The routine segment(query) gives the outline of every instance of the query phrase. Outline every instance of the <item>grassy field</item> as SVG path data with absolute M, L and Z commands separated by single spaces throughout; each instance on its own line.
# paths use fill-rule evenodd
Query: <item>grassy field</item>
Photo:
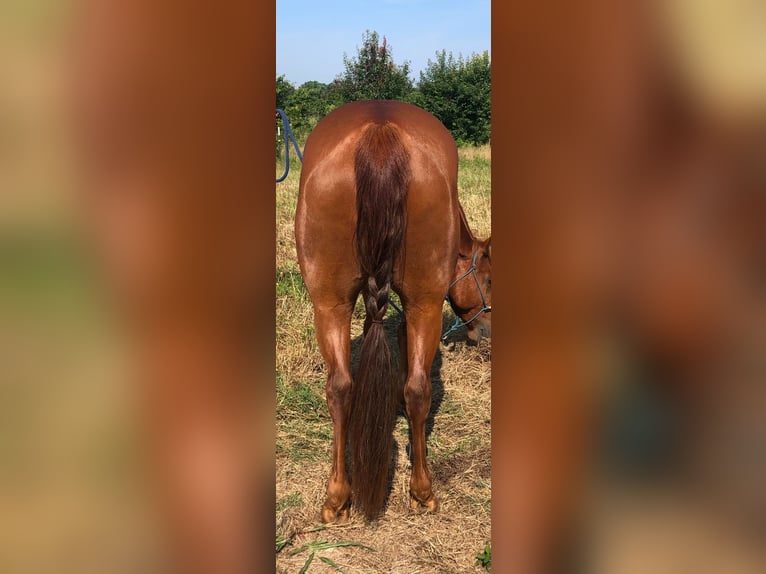
M 456 333 L 439 349 L 432 372 L 433 401 L 427 439 L 429 460 L 434 474 L 434 489 L 442 504 L 439 514 L 413 514 L 408 507 L 409 466 L 407 421 L 400 415 L 395 432 L 396 469 L 385 515 L 373 525 L 353 513 L 348 524 L 326 527 L 318 521 L 329 471 L 332 428 L 324 397 L 325 368 L 314 337 L 313 316 L 310 300 L 302 282 L 296 258 L 293 225 L 301 164 L 292 165 L 288 180 L 277 185 L 276 305 L 277 309 L 277 427 L 276 460 L 277 466 L 276 559 L 277 573 L 298 573 L 313 555 L 307 572 L 390 573 L 460 573 L 485 571 L 476 558 L 490 541 L 490 414 L 491 344 L 485 340 L 477 347 L 466 346 L 463 332 Z M 474 233 L 483 238 L 490 234 L 490 148 L 486 147 L 460 149 L 459 195 Z M 353 350 L 358 352 L 364 312 L 359 301 L 352 323 Z M 392 309 L 385 324 L 392 337 L 399 320 Z M 445 305 L 444 324 L 452 323 L 453 317 Z

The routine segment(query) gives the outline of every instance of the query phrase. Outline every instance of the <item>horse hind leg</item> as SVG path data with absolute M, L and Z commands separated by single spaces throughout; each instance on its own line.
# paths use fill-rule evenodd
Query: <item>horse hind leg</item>
M 338 306 L 315 306 L 315 327 L 320 350 L 327 364 L 328 374 L 326 386 L 326 396 L 329 411 L 333 424 L 332 465 L 328 482 L 326 498 L 321 510 L 321 521 L 326 522 L 345 522 L 349 517 L 350 495 L 351 491 L 345 461 L 345 450 L 347 439 L 347 427 L 351 398 L 352 379 L 350 369 L 350 335 L 349 328 L 353 306 L 349 304 Z
M 399 353 L 399 371 L 397 381 L 397 395 L 398 407 L 403 409 L 406 406 L 404 394 L 404 390 L 407 378 L 408 370 L 407 347 L 407 322 L 404 318 L 399 325 L 397 333 L 397 337 Z
M 435 513 L 438 509 L 439 503 L 432 489 L 432 475 L 426 459 L 426 420 L 430 411 L 432 390 L 430 376 L 431 367 L 439 343 L 441 327 L 441 300 L 438 305 L 434 305 L 408 316 L 407 331 L 407 377 L 404 389 L 406 408 L 410 424 L 412 439 L 412 473 L 410 481 L 410 505 L 412 510 L 424 509 Z

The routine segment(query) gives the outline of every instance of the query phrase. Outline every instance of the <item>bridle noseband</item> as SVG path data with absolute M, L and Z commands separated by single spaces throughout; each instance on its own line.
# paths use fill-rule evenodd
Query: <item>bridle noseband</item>
M 447 291 L 445 299 L 454 311 L 455 305 L 450 297 L 449 292 L 455 285 L 470 275 L 473 277 L 480 295 L 482 304 L 482 308 L 469 319 L 464 321 L 456 314 L 455 322 L 442 336 L 441 340 L 444 342 L 448 336 L 458 329 L 471 323 L 484 313 L 491 311 L 491 305 L 487 305 L 485 295 L 477 275 L 477 270 L 478 248 L 473 253 L 471 267 L 462 275 L 451 283 Z

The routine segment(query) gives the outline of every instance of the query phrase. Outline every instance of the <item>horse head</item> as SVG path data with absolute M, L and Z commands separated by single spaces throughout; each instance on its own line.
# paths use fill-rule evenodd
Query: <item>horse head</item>
M 468 339 L 473 343 L 478 343 L 482 336 L 491 337 L 491 237 L 484 240 L 479 240 L 472 237 L 470 243 L 463 243 L 460 250 L 452 283 L 448 292 L 448 300 L 453 310 L 466 326 Z M 466 249 L 469 244 L 471 249 Z

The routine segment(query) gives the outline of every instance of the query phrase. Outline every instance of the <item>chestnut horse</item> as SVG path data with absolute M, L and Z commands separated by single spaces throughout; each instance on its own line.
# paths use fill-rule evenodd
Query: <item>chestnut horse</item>
M 431 405 L 431 367 L 441 336 L 443 302 L 447 294 L 456 314 L 468 323 L 469 336 L 473 341 L 490 332 L 490 240 L 480 241 L 473 237 L 458 200 L 457 185 L 458 160 L 456 145 L 446 128 L 432 115 L 413 105 L 388 100 L 347 103 L 320 121 L 306 142 L 295 225 L 296 244 L 301 271 L 313 303 L 317 340 L 328 369 L 326 395 L 333 426 L 332 467 L 321 517 L 324 522 L 348 519 L 350 497 L 369 519 L 377 517 L 384 506 L 390 466 L 392 435 L 401 388 L 396 382 L 392 354 L 383 325 L 392 289 L 401 297 L 404 318 L 399 328 L 403 396 L 412 432 L 411 508 L 435 511 L 438 506 L 426 457 L 426 421 Z M 365 332 L 357 375 L 352 379 L 350 325 L 355 302 L 361 292 L 366 308 Z M 345 460 L 346 438 L 350 438 L 353 483 L 349 481 Z

